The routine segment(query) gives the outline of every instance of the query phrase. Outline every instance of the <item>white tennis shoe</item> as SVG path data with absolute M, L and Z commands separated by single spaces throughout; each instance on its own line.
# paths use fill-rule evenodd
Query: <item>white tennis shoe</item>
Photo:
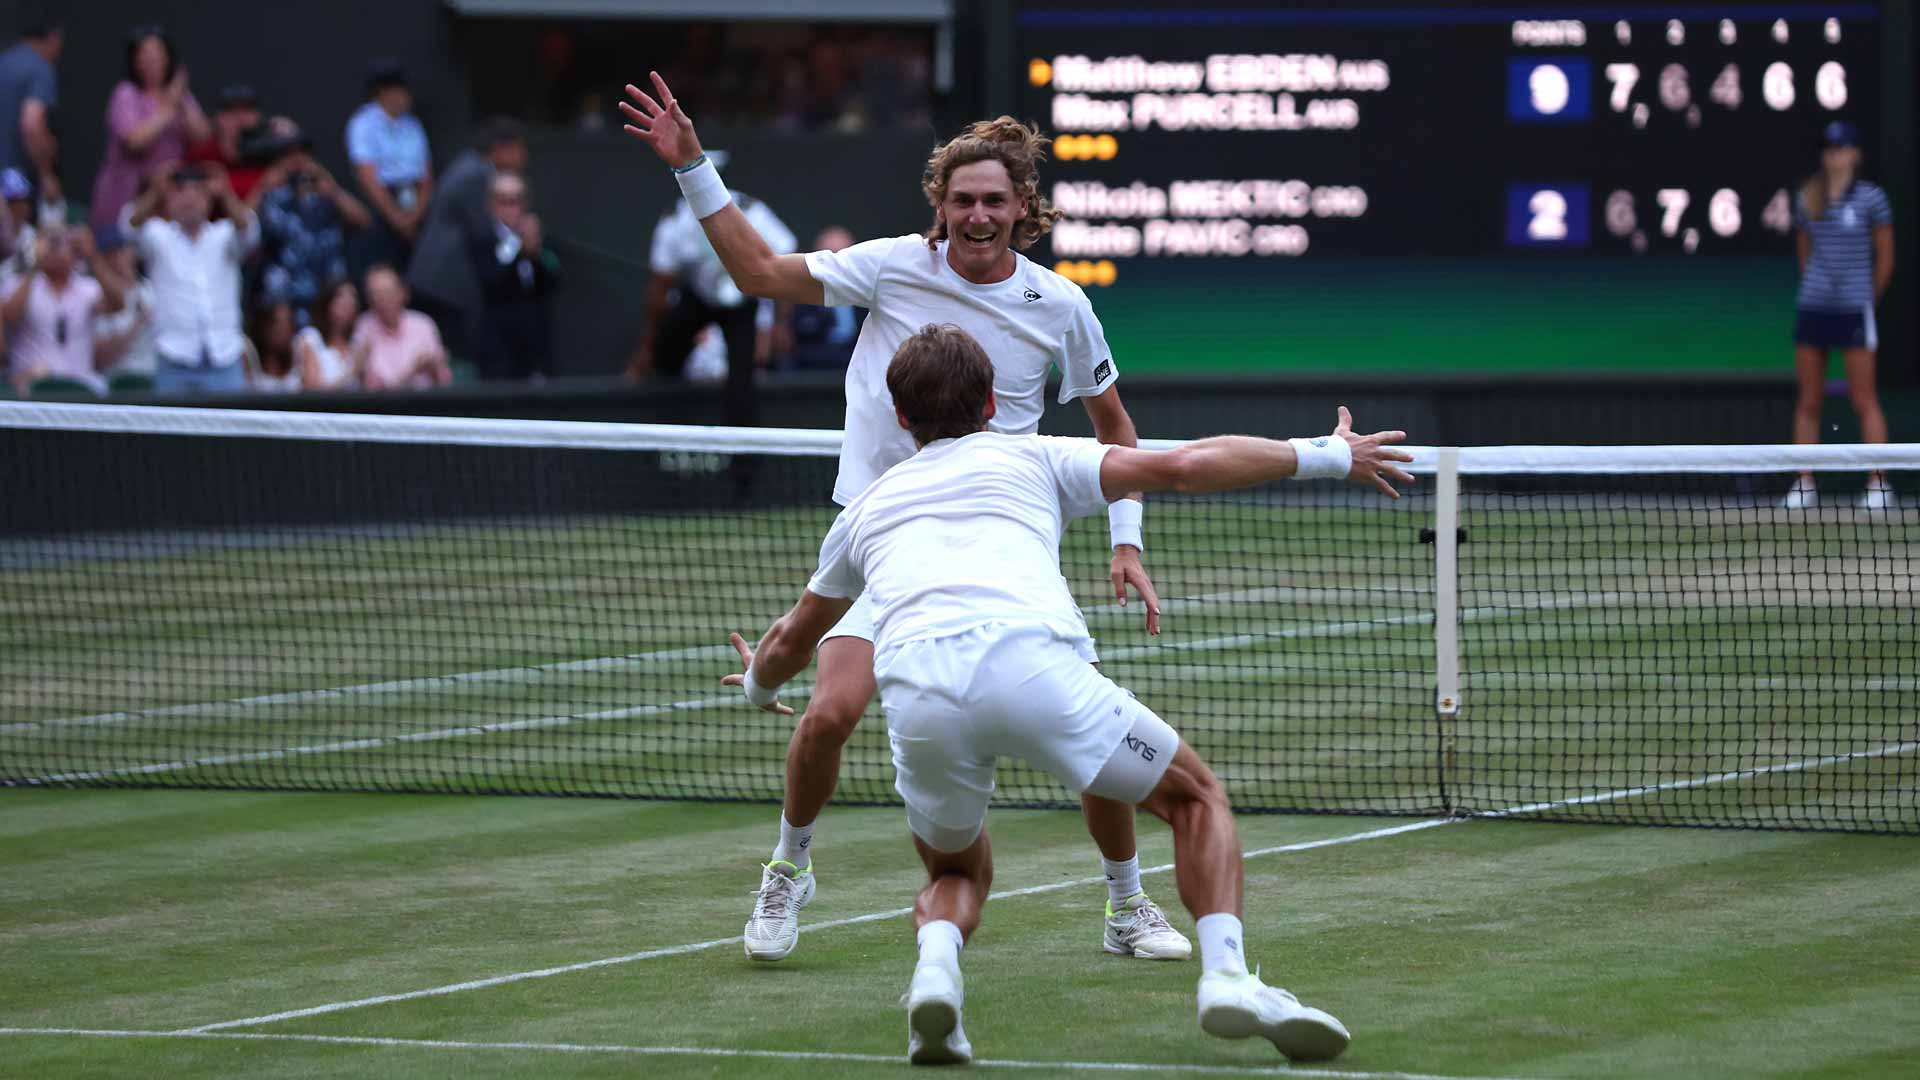
M 1339 1056 L 1349 1044 L 1351 1035 L 1337 1019 L 1322 1010 L 1301 1004 L 1293 994 L 1281 988 L 1266 986 L 1256 974 L 1232 974 L 1224 972 L 1207 972 L 1200 978 L 1198 995 L 1199 1019 L 1203 1031 L 1221 1038 L 1240 1039 L 1259 1035 L 1267 1039 L 1291 1061 L 1324 1061 Z
M 1162 910 L 1143 893 L 1135 895 L 1116 912 L 1109 901 L 1106 909 L 1104 949 L 1113 954 L 1155 960 L 1186 960 L 1193 954 L 1191 942 L 1172 926 Z
M 798 913 L 814 898 L 816 887 L 811 865 L 803 871 L 783 859 L 765 865 L 751 916 L 746 924 L 743 937 L 746 956 L 759 961 L 778 961 L 789 955 L 798 943 Z
M 910 1064 L 919 1065 L 964 1064 L 972 1060 L 972 1049 L 962 1027 L 963 979 L 957 968 L 938 963 L 922 963 L 916 967 L 907 996 Z
M 1789 511 L 1811 510 L 1818 506 L 1818 496 L 1814 485 L 1802 477 L 1796 481 L 1781 503 L 1782 508 Z
M 1884 481 L 1878 482 L 1871 481 L 1857 503 L 1860 509 L 1871 511 L 1886 511 L 1893 508 L 1893 497 L 1891 489 Z

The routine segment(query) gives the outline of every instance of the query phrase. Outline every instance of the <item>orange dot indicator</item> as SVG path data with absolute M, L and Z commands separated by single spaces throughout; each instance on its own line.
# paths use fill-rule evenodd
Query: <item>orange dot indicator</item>
M 1117 154 L 1118 147 L 1117 141 L 1112 135 L 1102 134 L 1094 140 L 1094 152 L 1101 161 L 1112 160 Z
M 1038 87 L 1047 85 L 1051 80 L 1053 72 L 1051 65 L 1046 59 L 1035 58 L 1030 61 L 1029 68 L 1029 77 L 1031 85 Z
M 1113 285 L 1117 277 L 1117 268 L 1112 261 L 1103 259 L 1092 265 L 1090 277 L 1094 285 L 1103 287 Z

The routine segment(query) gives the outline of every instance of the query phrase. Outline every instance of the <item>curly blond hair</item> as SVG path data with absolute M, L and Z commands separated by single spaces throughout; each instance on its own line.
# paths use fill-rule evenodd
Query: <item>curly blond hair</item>
M 935 212 L 933 224 L 924 236 L 930 249 L 949 235 L 940 211 L 952 173 L 962 166 L 990 160 L 1000 162 L 1011 178 L 1015 194 L 1026 206 L 1027 216 L 1014 225 L 1012 246 L 1024 250 L 1046 234 L 1063 215 L 1038 192 L 1038 165 L 1045 159 L 1052 141 L 1038 128 L 1005 115 L 991 120 L 976 121 L 953 139 L 936 147 L 928 159 L 923 177 L 923 189 Z

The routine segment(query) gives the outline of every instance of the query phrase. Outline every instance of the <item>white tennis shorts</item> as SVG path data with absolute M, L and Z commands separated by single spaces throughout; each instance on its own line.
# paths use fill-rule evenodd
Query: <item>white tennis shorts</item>
M 1179 745 L 1178 735 L 1163 720 L 1087 662 L 1075 645 L 1043 627 L 987 624 L 954 636 L 908 642 L 877 659 L 875 672 L 896 768 L 896 790 L 904 801 L 912 833 L 937 850 L 952 852 L 969 847 L 984 828 L 998 755 L 1019 758 L 1054 777 L 1070 790 L 1137 805 L 1156 788 Z

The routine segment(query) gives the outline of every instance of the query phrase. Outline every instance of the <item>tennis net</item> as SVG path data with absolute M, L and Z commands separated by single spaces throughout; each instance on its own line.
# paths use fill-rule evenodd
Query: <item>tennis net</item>
M 0 549 L 0 784 L 482 792 L 777 801 L 790 721 L 751 709 L 718 683 L 734 667 L 727 632 L 754 635 L 799 595 L 829 523 L 838 433 L 0 403 L 0 455 L 10 474 Z M 1147 564 L 1165 601 L 1165 633 L 1149 639 L 1138 603 L 1113 603 L 1103 521 L 1072 526 L 1061 559 L 1110 672 L 1184 732 L 1246 810 L 1420 815 L 1446 813 L 1643 823 L 1920 832 L 1920 445 L 1886 447 L 1509 447 L 1419 450 L 1417 488 L 1398 503 L 1349 485 L 1289 483 L 1231 495 L 1150 499 Z M 872 714 L 845 751 L 839 802 L 893 801 L 883 722 Z M 1004 805 L 1068 805 L 1073 800 L 1044 776 L 1008 762 L 996 798 Z M 1818 506 L 1788 511 L 1781 501 L 1802 468 L 1817 475 Z M 1889 509 L 1856 507 L 1874 468 L 1892 483 Z

